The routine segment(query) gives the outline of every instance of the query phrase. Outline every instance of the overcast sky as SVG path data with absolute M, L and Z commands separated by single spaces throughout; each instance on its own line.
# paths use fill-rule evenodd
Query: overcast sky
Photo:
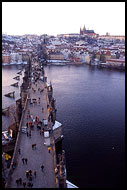
M 41 35 L 42 34 L 55 35 L 60 34 L 75 33 L 79 33 L 81 27 L 85 25 L 86 29 L 93 29 L 97 33 L 101 35 L 108 32 L 112 35 L 125 35 L 125 2 L 2 2 L 2 33 L 6 33 L 12 35 L 35 34 Z

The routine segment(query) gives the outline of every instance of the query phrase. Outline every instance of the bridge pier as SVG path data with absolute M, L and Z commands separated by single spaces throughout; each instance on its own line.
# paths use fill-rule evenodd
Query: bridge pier
M 3 95 L 5 96 L 15 98 L 15 94 L 14 96 L 15 92 L 14 90 L 13 92 L 11 92 L 7 94 Z
M 11 84 L 11 86 L 18 87 L 18 82 L 16 83 Z
M 20 72 L 17 72 L 17 74 L 22 75 L 22 71 L 18 71 Z
M 19 80 L 20 80 L 20 76 L 17 76 L 12 79 Z

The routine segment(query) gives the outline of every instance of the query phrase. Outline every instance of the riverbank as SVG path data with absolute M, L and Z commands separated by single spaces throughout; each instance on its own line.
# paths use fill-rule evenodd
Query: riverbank
M 59 66 L 74 65 L 86 65 L 84 64 L 91 66 L 95 66 L 99 68 L 107 68 L 113 70 L 117 69 L 115 70 L 121 70 L 125 71 L 125 66 L 123 66 L 111 64 L 110 65 L 106 63 L 95 63 L 93 62 L 89 64 L 88 63 L 78 62 L 74 62 L 66 60 L 48 60 L 46 64 L 44 65 L 50 66 L 54 66 L 52 65 Z
M 10 63 L 2 63 L 2 66 L 6 66 L 7 64 L 7 66 L 12 65 L 26 65 L 28 63 L 26 62 L 14 62 Z

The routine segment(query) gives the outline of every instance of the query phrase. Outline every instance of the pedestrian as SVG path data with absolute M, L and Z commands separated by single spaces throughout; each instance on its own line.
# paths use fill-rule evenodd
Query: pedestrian
M 50 114 L 48 117 L 48 121 L 50 121 Z
M 19 181 L 20 185 L 22 185 L 22 178 L 20 176 Z
M 29 170 L 29 173 L 32 174 L 32 170 Z
M 42 120 L 39 121 L 39 122 L 42 127 Z
M 26 182 L 23 182 L 24 189 L 26 186 Z
M 15 161 L 13 164 L 12 162 L 12 168 L 15 169 L 16 165 Z
M 33 183 L 30 183 L 30 187 L 32 188 L 33 187 Z
M 27 132 L 27 138 L 29 135 L 27 130 Z
M 56 166 L 55 171 L 56 176 L 58 173 L 58 168 Z
M 48 147 L 48 150 L 50 154 L 51 148 L 52 147 Z
M 28 169 L 25 173 L 27 178 L 29 177 L 29 172 Z
M 32 174 L 30 174 L 29 179 L 31 182 L 32 180 Z
M 29 170 L 29 175 L 33 174 L 32 173 L 32 170 Z
M 26 165 L 28 160 L 26 157 L 25 160 Z
M 44 167 L 43 163 L 41 166 L 42 172 L 44 168 Z
M 19 184 L 19 179 L 17 179 L 16 181 L 17 187 Z
M 28 108 L 28 114 L 30 114 L 30 110 Z
M 24 158 L 22 158 L 22 161 L 24 165 Z
M 18 152 L 20 155 L 21 153 L 20 148 L 19 147 Z
M 33 173 L 36 178 L 36 170 L 34 170 Z
M 29 183 L 28 181 L 27 186 L 30 187 L 31 185 L 30 181 Z
M 36 149 L 36 144 L 32 144 L 32 149 Z
M 29 136 L 31 139 L 31 132 L 29 132 Z
M 44 127 L 42 130 L 42 133 L 44 133 Z
M 40 129 L 40 136 L 42 134 Z
M 29 120 L 29 128 L 31 126 L 31 122 Z
M 36 122 L 37 128 L 39 128 L 38 125 L 39 122 L 38 121 Z
M 34 124 L 33 125 L 32 123 L 31 128 L 34 128 Z
M 28 129 L 28 121 L 26 124 L 26 125 Z

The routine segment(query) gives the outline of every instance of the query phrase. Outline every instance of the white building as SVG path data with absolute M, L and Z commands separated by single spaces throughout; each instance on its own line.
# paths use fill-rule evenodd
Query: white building
M 80 55 L 82 56 L 80 58 L 82 63 L 86 63 L 89 64 L 91 59 L 90 60 L 90 55 L 88 53 L 84 53 Z
M 71 52 L 69 49 L 62 49 L 61 52 L 64 56 L 65 59 L 68 59 Z
M 22 62 L 22 54 L 16 53 L 11 53 L 11 62 L 13 63 L 18 62 Z

